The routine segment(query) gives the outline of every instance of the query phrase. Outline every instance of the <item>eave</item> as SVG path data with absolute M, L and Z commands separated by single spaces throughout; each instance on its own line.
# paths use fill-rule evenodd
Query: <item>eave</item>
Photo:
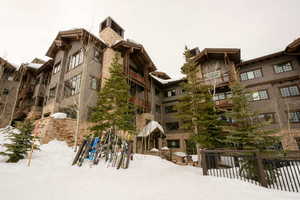
M 197 63 L 202 63 L 212 58 L 215 59 L 223 59 L 227 57 L 227 58 L 235 63 L 240 63 L 240 49 L 234 48 L 206 48 L 203 50 L 192 59 Z

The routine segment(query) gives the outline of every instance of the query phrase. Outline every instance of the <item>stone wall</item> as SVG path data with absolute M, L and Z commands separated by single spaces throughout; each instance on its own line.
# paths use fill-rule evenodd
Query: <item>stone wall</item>
M 46 144 L 53 140 L 66 141 L 66 142 L 69 146 L 73 146 L 74 144 L 74 138 L 76 130 L 76 119 L 72 119 L 68 118 L 64 119 L 55 119 L 51 117 L 47 117 L 36 121 L 35 124 L 34 134 L 39 136 L 42 144 Z M 90 124 L 92 123 L 84 122 L 80 124 L 80 129 L 78 137 L 78 144 L 80 144 L 84 137 L 84 136 L 89 134 L 90 132 L 88 128 L 92 125 Z

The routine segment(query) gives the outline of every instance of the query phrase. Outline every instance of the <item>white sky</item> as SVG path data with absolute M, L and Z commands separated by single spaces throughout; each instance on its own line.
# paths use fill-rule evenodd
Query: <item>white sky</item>
M 182 53 L 186 44 L 191 48 L 197 46 L 201 49 L 206 48 L 241 48 L 242 59 L 245 60 L 282 50 L 291 42 L 300 36 L 300 0 L 228 0 L 224 1 L 210 0 L 102 0 L 51 0 L 47 1 L 37 0 L 0 0 L 0 56 L 6 58 L 11 62 L 18 64 L 31 61 L 35 57 L 43 57 L 52 42 L 59 31 L 82 26 L 98 36 L 99 23 L 109 16 L 125 29 L 125 38 L 130 38 L 143 44 L 158 69 L 166 72 L 174 78 L 178 78 L 180 74 L 180 68 L 183 62 Z

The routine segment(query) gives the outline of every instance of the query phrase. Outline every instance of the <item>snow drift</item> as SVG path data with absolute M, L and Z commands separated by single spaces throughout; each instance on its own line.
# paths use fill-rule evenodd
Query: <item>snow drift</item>
M 216 178 L 208 176 L 203 176 L 200 168 L 188 166 L 179 166 L 155 156 L 135 155 L 133 160 L 130 164 L 129 169 L 123 170 L 107 167 L 101 160 L 99 165 L 90 167 L 89 162 L 84 162 L 83 167 L 71 166 L 72 160 L 75 154 L 72 148 L 70 148 L 63 142 L 53 141 L 48 144 L 40 146 L 41 151 L 34 152 L 31 167 L 27 167 L 27 160 L 25 159 L 16 164 L 6 163 L 2 159 L 0 162 L 0 191 L 1 199 L 16 200 L 49 200 L 57 199 L 70 200 L 93 199 L 101 199 L 112 200 L 116 199 L 131 200 L 180 200 L 184 199 L 215 200 L 229 199 L 234 200 L 264 200 L 268 199 L 277 200 L 296 200 L 300 199 L 300 194 L 272 190 L 236 180 L 231 180 L 223 178 Z M 0 140 L 3 144 L 3 136 L 1 133 Z

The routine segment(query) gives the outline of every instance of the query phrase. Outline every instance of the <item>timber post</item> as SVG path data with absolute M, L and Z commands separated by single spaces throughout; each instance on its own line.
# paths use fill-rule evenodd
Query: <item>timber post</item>
M 261 186 L 266 187 L 268 186 L 268 181 L 267 183 L 266 175 L 264 170 L 263 161 L 260 153 L 258 152 L 255 153 L 255 155 L 257 164 L 257 168 L 259 179 L 259 183 L 260 181 Z
M 207 162 L 207 158 L 205 152 L 205 150 L 201 150 L 199 151 L 201 155 L 201 166 L 203 171 L 203 175 L 207 176 L 208 174 Z

